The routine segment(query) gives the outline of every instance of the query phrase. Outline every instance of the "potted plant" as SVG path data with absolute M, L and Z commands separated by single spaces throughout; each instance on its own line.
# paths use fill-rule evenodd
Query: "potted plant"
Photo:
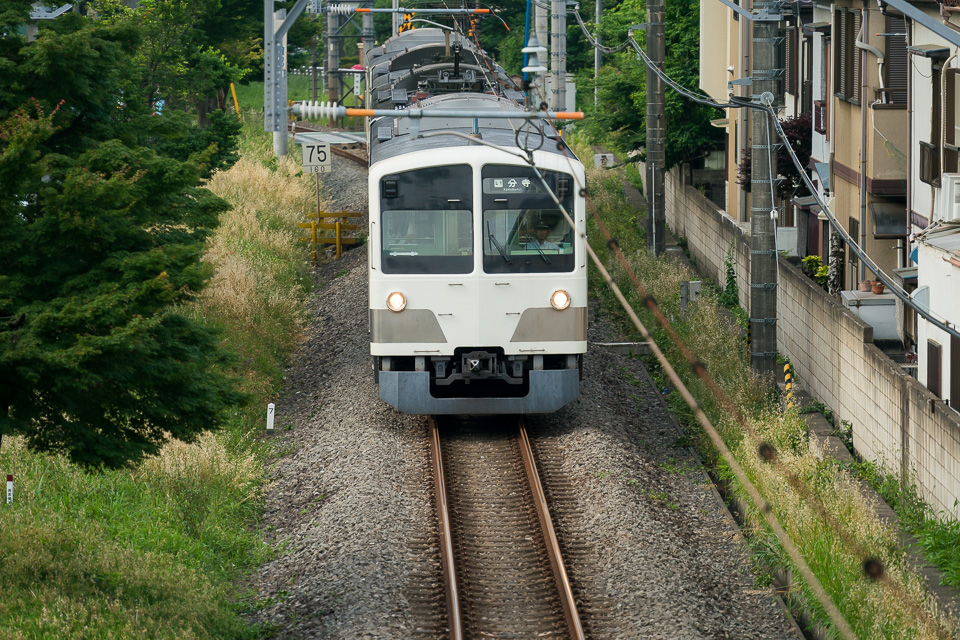
M 822 264 L 822 261 L 820 257 L 816 255 L 808 255 L 802 259 L 803 269 L 804 273 L 812 277 L 816 275 Z
M 862 280 L 859 284 L 859 292 L 870 292 L 872 287 L 872 281 L 868 280 Z
M 829 280 L 830 270 L 828 265 L 821 265 L 819 267 L 814 275 L 814 280 L 822 287 L 826 288 Z
M 885 286 L 883 282 L 879 280 L 875 280 L 877 281 L 873 281 L 872 290 L 874 294 L 883 294 Z

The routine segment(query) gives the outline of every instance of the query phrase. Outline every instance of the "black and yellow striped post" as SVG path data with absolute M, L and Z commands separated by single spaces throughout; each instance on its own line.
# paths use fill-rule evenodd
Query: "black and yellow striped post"
M 791 365 L 788 363 L 784 365 L 784 374 L 787 409 L 793 408 L 793 389 Z

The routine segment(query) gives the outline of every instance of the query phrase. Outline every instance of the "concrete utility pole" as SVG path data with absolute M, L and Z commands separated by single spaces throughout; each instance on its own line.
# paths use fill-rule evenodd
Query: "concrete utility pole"
M 552 108 L 556 111 L 566 111 L 566 92 L 565 88 L 566 76 L 566 0 L 551 0 L 551 49 L 550 53 L 552 84 L 551 90 L 552 98 Z
M 646 195 L 648 210 L 646 223 L 647 245 L 657 255 L 662 255 L 665 250 L 665 188 L 664 177 L 665 155 L 665 104 L 664 83 L 652 68 L 648 67 L 646 73 Z M 665 56 L 665 0 L 647 0 L 647 55 L 653 65 L 663 71 Z
M 326 54 L 325 65 L 329 102 L 338 102 L 341 95 L 341 84 L 338 70 L 340 66 L 340 54 L 341 40 L 338 36 L 340 18 L 338 14 L 330 12 L 325 14 L 327 22 Z
M 776 156 L 780 143 L 768 114 L 757 111 L 752 114 L 751 167 L 751 246 L 750 279 L 751 366 L 761 374 L 774 373 L 776 368 L 777 332 L 777 261 L 775 227 L 776 208 L 774 198 L 775 178 L 778 174 Z M 753 57 L 752 90 L 762 103 L 769 105 L 776 104 L 777 78 L 776 59 L 779 30 L 776 21 L 755 21 L 753 25 Z

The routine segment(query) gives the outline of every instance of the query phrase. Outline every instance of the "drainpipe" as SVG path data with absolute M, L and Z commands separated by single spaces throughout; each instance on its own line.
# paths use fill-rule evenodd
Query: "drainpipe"
M 938 144 L 940 148 L 939 169 L 941 175 L 944 171 L 945 155 L 945 146 L 946 133 L 945 129 L 946 117 L 946 87 L 947 71 L 950 67 L 951 62 L 957 57 L 957 49 L 954 47 L 954 51 L 951 55 L 943 64 L 941 68 L 940 79 L 940 95 L 941 105 L 940 134 Z
M 906 193 L 907 206 L 906 225 L 905 233 L 906 235 L 901 266 L 908 266 L 910 252 L 909 241 L 911 230 L 912 197 L 913 193 L 912 182 L 912 164 L 914 155 L 913 146 L 914 135 L 913 130 L 913 105 L 912 84 L 913 62 L 908 52 L 907 95 L 908 133 L 907 168 Z M 906 43 L 908 47 L 912 46 L 912 22 L 911 18 L 905 18 L 904 24 L 906 33 Z
M 940 15 L 942 19 L 942 23 L 947 26 L 956 31 L 960 31 L 960 27 L 951 23 L 950 20 L 950 14 L 955 12 L 960 11 L 960 7 L 947 6 L 941 3 L 940 6 Z
M 741 16 L 739 33 L 740 69 L 739 77 L 743 78 L 750 73 L 750 54 L 749 41 L 746 33 L 750 23 Z M 738 157 L 743 161 L 742 154 L 747 145 L 747 134 L 751 109 L 740 109 L 739 141 Z M 739 201 L 740 205 L 739 220 L 744 223 L 747 219 L 746 211 L 747 201 L 747 195 L 743 185 L 738 185 L 739 191 Z M 748 89 L 744 86 L 741 90 L 744 97 L 749 96 Z
M 861 69 L 860 80 L 861 139 L 860 150 L 860 178 L 859 182 L 860 214 L 860 247 L 866 252 L 867 224 L 867 192 L 866 187 L 867 173 L 867 86 L 867 59 L 866 52 L 869 51 L 877 56 L 880 88 L 884 88 L 882 73 L 884 58 L 883 52 L 865 42 L 869 27 L 869 7 L 868 0 L 863 0 L 863 18 L 861 22 L 861 30 L 855 43 L 860 53 L 860 65 Z M 866 266 L 863 260 L 859 260 L 859 281 L 866 280 Z

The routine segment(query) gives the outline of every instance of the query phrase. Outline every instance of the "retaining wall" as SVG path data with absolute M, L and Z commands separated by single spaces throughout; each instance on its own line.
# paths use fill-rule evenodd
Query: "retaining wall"
M 873 344 L 873 330 L 791 264 L 781 260 L 778 296 L 778 350 L 789 358 L 803 387 L 834 411 L 836 419 L 852 423 L 853 440 L 858 453 L 866 459 L 882 462 L 890 472 L 911 472 L 928 504 L 955 517 L 960 515 L 957 504 L 960 493 L 960 416 L 904 371 Z M 737 222 L 691 186 L 682 184 L 678 170 L 666 175 L 666 221 L 676 236 L 686 237 L 690 253 L 702 274 L 722 284 L 725 280 L 725 258 L 733 242 L 733 260 L 742 307 L 749 309 L 749 224 Z

